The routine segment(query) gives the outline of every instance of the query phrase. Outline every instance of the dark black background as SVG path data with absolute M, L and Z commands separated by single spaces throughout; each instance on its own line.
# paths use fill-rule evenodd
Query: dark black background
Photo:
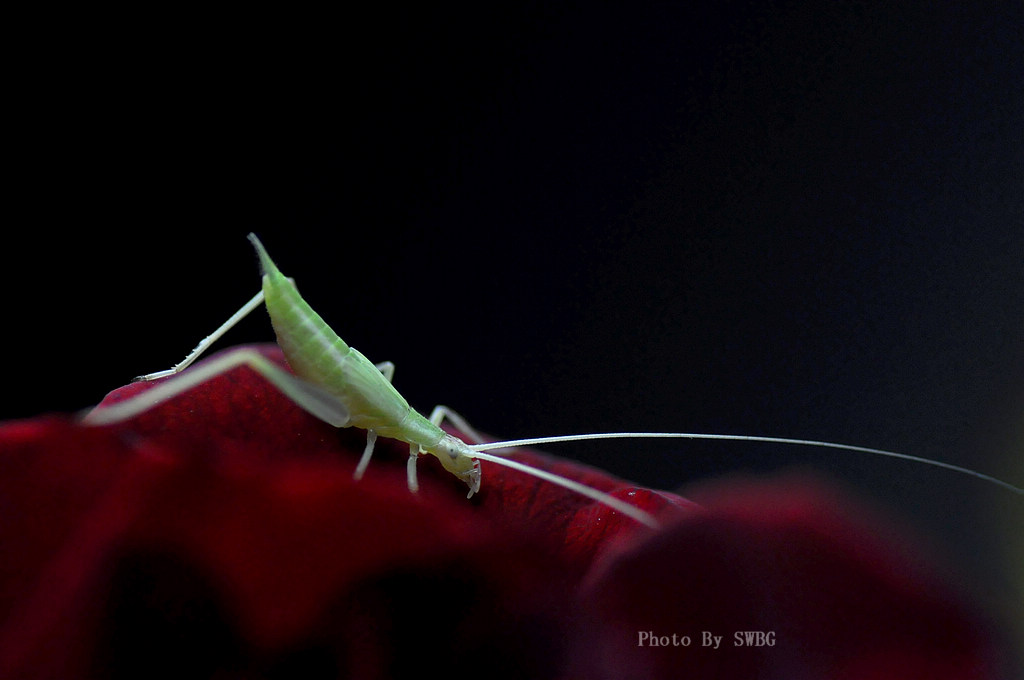
M 851 3 L 725 2 L 699 9 L 668 2 L 629 7 L 528 3 L 467 10 L 381 8 L 333 16 L 187 15 L 26 17 L 7 89 L 9 190 L 4 252 L 4 418 L 81 409 L 137 374 L 171 366 L 257 290 L 260 277 L 245 233 L 255 231 L 312 304 L 341 335 L 375 361 L 394 360 L 397 386 L 420 410 L 449 403 L 485 431 L 506 437 L 613 430 L 667 430 L 778 435 L 855 443 L 943 459 L 1024 484 L 1024 73 L 1020 3 L 878 9 Z M 614 442 L 556 449 L 648 485 L 669 489 L 700 478 L 802 467 L 828 475 L 912 526 L 987 609 L 1020 610 L 1020 500 L 999 489 L 946 471 L 860 455 L 745 444 Z M 262 311 L 222 344 L 273 340 Z

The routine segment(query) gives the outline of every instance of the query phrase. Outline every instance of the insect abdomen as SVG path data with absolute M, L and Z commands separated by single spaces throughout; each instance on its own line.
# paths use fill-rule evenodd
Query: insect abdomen
M 348 425 L 378 432 L 381 436 L 397 438 L 429 448 L 437 445 L 444 434 L 440 429 L 412 410 L 408 403 L 375 366 L 359 352 L 346 344 L 302 298 L 293 282 L 280 272 L 255 236 L 250 236 L 260 258 L 264 274 L 263 281 L 264 299 L 280 346 L 290 367 L 296 375 L 325 389 L 345 405 L 351 417 Z

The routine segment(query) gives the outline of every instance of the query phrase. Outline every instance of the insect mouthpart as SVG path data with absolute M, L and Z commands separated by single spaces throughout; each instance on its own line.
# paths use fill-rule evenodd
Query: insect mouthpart
M 469 491 L 467 495 L 467 499 L 470 498 L 479 491 L 481 484 L 481 478 L 482 478 L 479 461 L 474 460 L 472 469 L 467 473 L 460 477 L 466 482 L 469 487 Z
M 445 434 L 433 451 L 444 468 L 464 481 L 470 487 L 469 498 L 479 490 L 481 482 L 481 473 L 479 461 L 475 459 L 475 452 L 460 439 L 449 434 Z

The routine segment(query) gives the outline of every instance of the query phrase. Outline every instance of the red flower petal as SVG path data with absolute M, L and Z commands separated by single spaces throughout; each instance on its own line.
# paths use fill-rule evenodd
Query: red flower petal
M 829 492 L 804 483 L 727 488 L 711 494 L 704 509 L 671 494 L 636 488 L 599 471 L 531 452 L 517 453 L 518 459 L 633 501 L 666 521 L 665 529 L 653 532 L 588 499 L 519 472 L 484 462 L 484 489 L 468 502 L 463 485 L 427 456 L 420 464 L 422 490 L 414 497 L 405 486 L 406 445 L 382 440 L 364 480 L 350 478 L 365 441 L 362 431 L 333 429 L 304 412 L 247 368 L 236 369 L 125 422 L 95 428 L 52 417 L 0 427 L 0 546 L 0 677 L 142 677 L 158 669 L 178 675 L 402 677 L 436 667 L 456 676 L 484 673 L 490 677 L 984 677 L 991 669 L 990 648 L 978 623 L 926 576 L 927 570 L 849 518 Z M 736 631 L 772 632 L 774 647 L 696 649 L 702 630 L 723 636 L 723 647 Z M 694 635 L 689 648 L 637 646 L 639 633 Z M 107 396 L 106 405 L 153 387 L 134 383 Z M 283 364 L 279 349 L 264 347 L 259 351 Z
M 546 637 L 567 626 L 568 592 L 550 573 L 550 559 L 535 541 L 515 532 L 497 531 L 484 517 L 462 512 L 458 497 L 423 500 L 389 479 L 352 482 L 350 469 L 323 461 L 285 461 L 261 467 L 231 463 L 212 465 L 191 455 L 164 455 L 149 442 L 125 446 L 116 432 L 51 421 L 38 427 L 10 426 L 4 433 L 4 488 L 10 518 L 46 513 L 32 522 L 5 522 L 4 544 L 10 552 L 3 575 L 4 606 L 0 639 L 0 677 L 144 677 L 157 668 L 196 678 L 219 671 L 298 674 L 328 670 L 358 677 L 399 674 L 408 663 L 428 663 L 466 671 L 494 656 L 509 655 L 527 676 L 558 667 Z M 58 494 L 78 473 L 75 461 L 100 460 L 99 473 L 82 475 L 77 494 Z
M 242 367 L 225 374 L 132 419 L 130 423 L 114 426 L 210 460 L 230 458 L 250 464 L 283 460 L 329 459 L 351 473 L 365 442 L 365 432 L 353 429 L 338 430 L 306 413 L 251 370 Z M 620 534 L 631 534 L 642 529 L 635 521 L 585 497 L 517 471 L 483 461 L 483 482 L 480 496 L 462 507 L 464 511 L 482 512 L 511 524 L 543 528 L 545 538 L 558 544 L 584 567 L 603 545 Z M 682 512 L 694 505 L 672 494 L 639 489 L 602 471 L 529 451 L 518 451 L 513 455 L 517 460 L 628 499 L 652 514 Z M 367 477 L 383 476 L 404 487 L 408 445 L 380 439 Z M 464 497 L 466 487 L 441 469 L 433 458 L 425 455 L 418 464 L 428 494 L 442 485 L 448 498 L 457 490 Z M 152 388 L 155 383 L 134 383 L 109 394 L 99 407 L 112 405 Z M 282 366 L 287 366 L 276 344 L 251 347 Z
M 837 500 L 837 492 L 803 477 L 769 482 L 731 482 L 699 494 L 706 512 L 689 515 L 595 567 L 585 587 L 586 598 L 606 626 L 598 649 L 608 654 L 600 662 L 613 678 L 731 677 L 853 678 L 995 678 L 996 656 L 982 627 L 945 590 L 913 551 L 898 549 L 863 522 L 850 519 L 865 512 L 850 500 Z

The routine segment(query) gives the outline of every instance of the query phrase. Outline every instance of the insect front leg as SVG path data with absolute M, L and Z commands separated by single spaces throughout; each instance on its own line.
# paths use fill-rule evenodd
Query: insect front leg
M 429 420 L 432 424 L 439 426 L 446 417 L 452 422 L 471 439 L 481 442 L 480 436 L 461 415 L 446 406 L 438 405 L 432 410 Z M 416 444 L 410 444 L 410 456 L 407 463 L 407 481 L 409 490 L 414 493 L 418 491 L 418 480 L 416 467 L 418 457 L 426 452 Z M 381 370 L 390 382 L 394 371 L 394 365 L 389 362 L 383 362 L 389 365 L 390 373 L 383 368 L 384 364 L 376 364 L 377 368 Z M 364 470 L 369 461 L 369 452 L 373 450 L 368 437 L 368 448 L 359 464 Z
M 436 405 L 432 411 L 429 417 L 430 422 L 438 426 L 446 419 L 455 425 L 455 427 L 466 435 L 468 439 L 478 444 L 485 443 L 485 438 L 469 424 L 465 418 L 449 407 L 442 405 Z
M 429 420 L 434 424 L 440 426 L 444 420 L 448 420 L 461 432 L 466 435 L 466 439 L 474 444 L 484 444 L 492 441 L 480 434 L 465 418 L 449 407 L 442 405 L 436 405 L 431 413 Z M 514 453 L 514 448 L 505 447 L 501 448 L 487 448 L 492 454 L 503 456 Z
M 446 406 L 438 405 L 432 411 L 428 421 L 437 426 L 446 418 L 450 420 L 469 437 L 481 441 L 480 436 L 461 415 Z M 425 452 L 421 447 L 415 444 L 410 444 L 410 453 L 407 465 L 407 481 L 409 490 L 414 493 L 418 491 L 417 458 Z M 368 463 L 372 448 L 370 436 L 368 436 L 367 448 L 357 468 L 357 480 Z M 375 365 L 391 382 L 394 372 L 394 365 L 390 361 Z M 375 441 L 376 435 L 371 430 L 370 434 Z

